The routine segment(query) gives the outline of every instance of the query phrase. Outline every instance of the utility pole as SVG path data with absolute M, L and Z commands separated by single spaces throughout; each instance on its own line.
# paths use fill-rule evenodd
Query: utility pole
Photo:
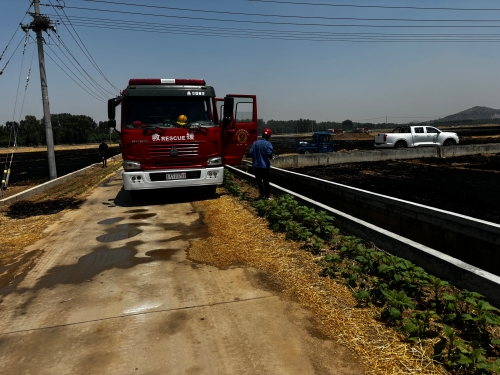
M 42 31 L 52 30 L 55 32 L 55 28 L 48 17 L 40 14 L 40 4 L 39 0 L 34 0 L 33 2 L 35 13 L 29 14 L 33 17 L 33 21 L 28 25 L 20 25 L 24 31 L 31 30 L 35 31 L 38 49 L 39 66 L 41 86 L 42 100 L 45 126 L 49 168 L 49 176 L 50 180 L 57 178 L 57 174 L 54 147 L 53 135 L 51 121 L 49 99 L 44 56 Z

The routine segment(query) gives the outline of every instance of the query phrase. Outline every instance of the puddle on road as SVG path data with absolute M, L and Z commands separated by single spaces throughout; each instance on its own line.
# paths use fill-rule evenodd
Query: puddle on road
M 130 219 L 134 220 L 145 219 L 147 219 L 156 216 L 156 213 L 151 213 L 147 214 L 145 213 L 143 214 L 136 214 L 131 216 Z
M 138 227 L 142 226 L 146 226 L 151 224 L 143 223 L 139 223 L 137 224 L 121 224 L 114 228 L 109 229 L 107 234 L 101 235 L 95 238 L 97 241 L 105 243 L 110 242 L 118 241 L 133 237 L 143 232 L 144 231 Z
M 115 217 L 117 218 L 112 218 L 101 221 L 96 224 L 113 224 L 121 221 L 124 220 L 124 217 Z
M 137 213 L 146 212 L 149 210 L 147 209 L 135 209 L 133 210 L 125 211 L 125 213 Z
M 111 249 L 104 245 L 100 246 L 90 253 L 82 256 L 78 260 L 76 264 L 72 264 L 52 267 L 45 275 L 37 279 L 37 284 L 32 288 L 22 288 L 17 290 L 18 293 L 23 293 L 29 290 L 35 291 L 43 288 L 50 289 L 59 284 L 80 284 L 84 282 L 90 282 L 104 271 L 112 269 L 129 269 L 139 265 L 144 265 L 159 261 L 171 261 L 173 256 L 183 249 L 158 249 L 149 251 L 144 254 L 139 254 L 138 248 L 144 245 L 144 241 L 135 241 L 131 241 L 118 248 Z M 27 306 L 34 297 L 34 296 L 23 305 Z
M 145 253 L 146 256 L 149 256 L 159 260 L 163 260 L 166 261 L 171 260 L 171 257 L 176 254 L 180 250 L 178 249 L 167 249 L 165 250 L 152 250 Z

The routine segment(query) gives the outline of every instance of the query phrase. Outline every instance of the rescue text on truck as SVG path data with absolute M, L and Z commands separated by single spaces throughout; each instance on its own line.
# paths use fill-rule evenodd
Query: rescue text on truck
M 130 79 L 129 84 L 119 97 L 108 100 L 108 125 L 116 130 L 115 107 L 121 105 L 120 129 L 122 146 L 124 189 L 130 191 L 132 195 L 141 190 L 151 189 L 196 186 L 203 187 L 211 192 L 215 192 L 215 188 L 223 182 L 223 165 L 238 165 L 249 147 L 257 138 L 257 104 L 255 95 L 229 94 L 224 99 L 216 98 L 214 89 L 201 79 L 147 79 Z M 223 117 L 219 118 L 219 112 L 223 112 Z

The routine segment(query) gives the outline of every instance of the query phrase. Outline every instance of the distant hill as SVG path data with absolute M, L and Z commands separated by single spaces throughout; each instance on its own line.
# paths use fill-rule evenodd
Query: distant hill
M 470 120 L 477 120 L 500 119 L 500 109 L 495 109 L 487 107 L 476 106 L 471 108 L 455 114 L 441 118 L 436 122 L 446 122 Z

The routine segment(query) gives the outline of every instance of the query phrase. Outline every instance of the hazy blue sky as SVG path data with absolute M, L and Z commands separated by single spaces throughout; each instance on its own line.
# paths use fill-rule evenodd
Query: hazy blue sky
M 385 116 L 389 116 L 389 122 L 401 122 L 446 116 L 477 105 L 499 108 L 500 3 L 496 0 L 442 0 L 374 0 L 370 1 L 324 0 L 296 0 L 271 2 L 240 0 L 103 0 L 41 0 L 41 4 L 66 5 L 64 11 L 72 22 L 80 38 L 107 79 L 117 88 L 125 88 L 129 78 L 204 78 L 220 97 L 230 93 L 257 94 L 260 118 L 281 120 L 307 118 L 319 121 L 334 121 L 375 119 L 371 122 L 385 122 Z M 42 106 L 36 50 L 23 111 L 20 115 L 26 79 L 35 46 L 32 39 L 26 49 L 22 70 L 22 43 L 0 78 L 2 97 L 0 104 L 0 124 L 30 114 L 42 118 Z M 99 94 L 95 88 L 87 89 L 104 100 L 95 99 L 74 82 L 46 56 L 51 112 L 89 115 L 97 121 L 106 120 L 106 99 L 113 96 L 109 93 Z M 0 0 L 0 54 L 6 46 L 28 9 L 30 0 Z M 61 39 L 91 77 L 111 93 L 116 93 L 85 57 L 64 24 L 56 26 Z M 52 33 L 47 51 L 71 77 L 77 70 L 63 55 L 68 53 Z M 416 7 L 493 8 L 499 10 L 475 11 L 312 6 L 319 3 L 382 6 Z M 24 35 L 18 30 L 0 62 L 1 70 Z M 41 11 L 57 20 L 56 9 L 42 5 Z M 333 17 L 384 19 L 394 20 L 340 20 Z M 429 42 L 435 37 L 459 40 L 454 42 Z M 386 27 L 414 25 L 460 27 Z M 468 38 L 494 40 L 490 42 L 463 41 Z M 16 112 L 14 113 L 19 76 L 21 77 Z M 154 32 L 144 32 L 153 23 L 158 24 Z M 156 6 L 152 7 L 127 6 L 122 3 Z M 224 12 L 262 14 L 258 15 L 229 14 Z M 150 13 L 156 16 L 116 12 Z M 55 56 L 60 56 L 69 68 L 65 67 Z M 262 15 L 297 16 L 301 17 L 270 17 Z M 183 8 L 189 10 L 163 9 L 158 7 Z M 310 3 L 301 5 L 287 4 L 282 2 Z M 58 8 L 57 13 L 64 18 L 64 13 Z M 431 22 L 407 20 L 441 20 Z M 490 35 L 472 37 L 475 33 Z M 334 39 L 351 38 L 347 42 Z M 407 34 L 428 34 L 421 37 Z M 27 15 L 24 24 L 32 20 Z M 450 23 L 444 20 L 463 20 Z

